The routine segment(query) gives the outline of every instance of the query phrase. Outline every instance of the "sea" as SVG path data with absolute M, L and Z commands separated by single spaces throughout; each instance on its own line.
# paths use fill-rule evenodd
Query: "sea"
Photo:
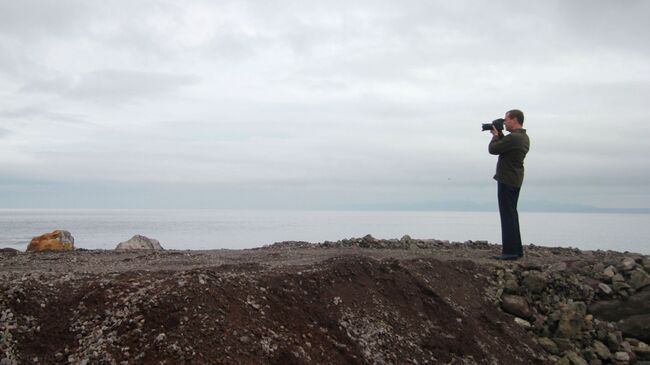
M 486 240 L 492 243 L 500 244 L 500 228 L 498 212 L 398 211 L 305 211 L 184 209 L 168 210 L 142 210 L 70 209 L 60 210 L 26 209 L 0 209 L 0 248 L 8 247 L 24 251 L 32 237 L 58 229 L 69 230 L 75 239 L 75 247 L 89 249 L 114 249 L 118 244 L 138 234 L 159 240 L 163 248 L 181 250 L 238 249 L 260 247 L 282 241 L 304 241 L 313 242 L 334 241 L 371 234 L 374 238 L 389 239 L 408 235 L 414 238 L 447 240 L 451 241 Z M 614 250 L 650 254 L 650 214 L 570 213 L 535 212 L 520 212 L 520 221 L 523 243 L 541 246 L 578 248 L 584 250 Z

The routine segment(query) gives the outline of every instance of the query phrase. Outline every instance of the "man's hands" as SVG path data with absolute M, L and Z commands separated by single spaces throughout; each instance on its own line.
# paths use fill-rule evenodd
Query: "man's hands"
M 493 124 L 491 131 L 491 135 L 492 133 L 493 137 L 497 137 L 500 136 L 500 132 L 498 131 L 497 130 L 495 126 Z

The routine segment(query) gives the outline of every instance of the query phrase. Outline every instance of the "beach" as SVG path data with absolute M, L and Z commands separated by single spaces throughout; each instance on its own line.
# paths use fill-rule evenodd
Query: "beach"
M 513 262 L 492 260 L 492 256 L 499 253 L 499 247 L 483 241 L 452 242 L 409 238 L 382 240 L 370 236 L 323 243 L 283 242 L 257 249 L 193 251 L 163 250 L 150 251 L 78 250 L 63 252 L 26 253 L 4 249 L 0 256 L 2 364 L 42 363 L 103 364 L 331 364 L 454 363 L 481 364 L 522 364 L 581 363 L 623 364 L 642 360 L 649 352 L 642 338 L 645 334 L 625 325 L 626 318 L 601 318 L 599 306 L 646 297 L 650 286 L 633 278 L 639 271 L 647 274 L 649 258 L 640 254 L 526 246 L 526 258 Z

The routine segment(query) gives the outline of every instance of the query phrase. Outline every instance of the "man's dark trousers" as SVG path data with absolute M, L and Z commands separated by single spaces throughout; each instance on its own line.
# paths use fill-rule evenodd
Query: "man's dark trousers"
M 502 236 L 502 253 L 508 255 L 515 255 L 522 256 L 523 252 L 517 208 L 517 206 L 520 188 L 511 186 L 498 182 L 498 198 Z

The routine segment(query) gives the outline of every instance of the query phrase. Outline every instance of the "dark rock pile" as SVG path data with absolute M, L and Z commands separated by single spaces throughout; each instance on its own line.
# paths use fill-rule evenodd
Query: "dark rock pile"
M 488 241 L 477 241 L 451 242 L 447 240 L 429 239 L 417 239 L 411 238 L 408 234 L 399 239 L 378 239 L 369 234 L 363 237 L 344 239 L 336 241 L 325 241 L 321 243 L 313 243 L 302 241 L 289 241 L 277 242 L 271 245 L 263 247 L 263 249 L 285 249 L 290 248 L 295 249 L 314 248 L 361 248 L 384 249 L 438 249 L 447 247 L 461 248 L 459 247 L 472 248 L 489 248 Z
M 650 339 L 650 277 L 647 273 L 649 258 L 631 254 L 617 260 L 603 261 L 593 256 L 567 262 L 563 261 L 543 266 L 533 264 L 519 263 L 497 269 L 496 280 L 502 310 L 516 316 L 516 321 L 537 338 L 539 344 L 552 354 L 551 360 L 565 365 L 630 364 L 639 361 L 650 361 L 650 347 L 646 344 Z

